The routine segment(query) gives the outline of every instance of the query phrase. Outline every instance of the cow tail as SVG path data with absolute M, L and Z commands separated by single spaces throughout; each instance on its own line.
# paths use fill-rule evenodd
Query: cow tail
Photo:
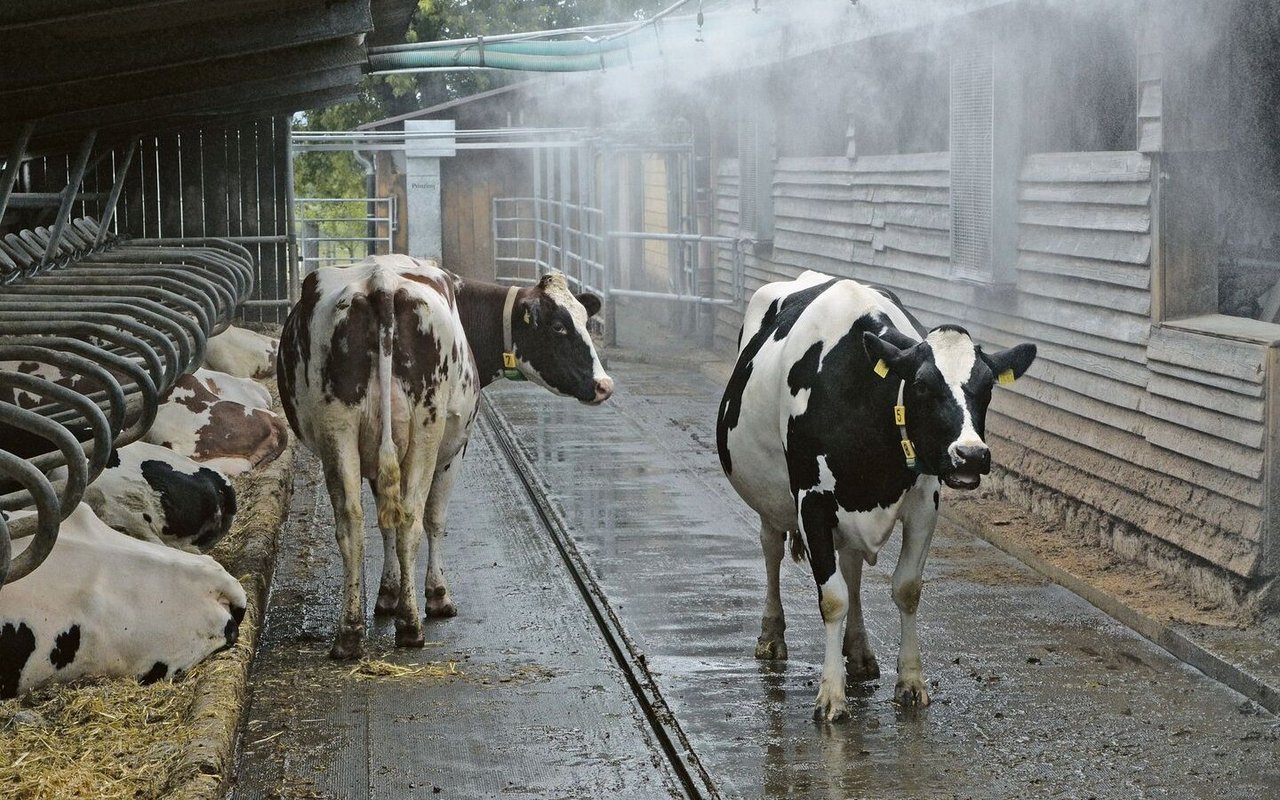
M 376 305 L 379 347 L 378 366 L 380 433 L 376 482 L 378 523 L 384 529 L 398 529 L 407 520 L 402 498 L 399 456 L 392 433 L 392 399 L 393 385 L 392 364 L 395 326 L 394 303 L 394 285 L 374 285 L 374 291 L 378 301 Z

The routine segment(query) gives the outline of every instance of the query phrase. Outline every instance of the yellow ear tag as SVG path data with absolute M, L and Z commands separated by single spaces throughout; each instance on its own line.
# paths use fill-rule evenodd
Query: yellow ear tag
M 999 374 L 998 381 L 1001 384 L 1010 384 L 1014 382 L 1016 378 L 1012 369 L 1006 369 Z
M 503 366 L 506 369 L 517 369 L 517 363 L 515 355 L 513 352 L 505 352 L 502 354 Z
M 881 378 L 885 378 L 888 374 L 889 368 L 884 359 L 880 359 L 873 368 L 875 373 Z
M 523 315 L 523 321 L 525 325 L 529 324 L 531 319 L 529 311 L 526 309 Z

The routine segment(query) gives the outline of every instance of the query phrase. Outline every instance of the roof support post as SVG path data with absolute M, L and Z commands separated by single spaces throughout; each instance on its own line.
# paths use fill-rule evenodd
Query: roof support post
M 21 130 L 10 154 L 3 173 L 0 177 L 0 220 L 2 220 L 6 210 L 28 142 L 35 126 L 35 122 L 28 122 Z
M 43 262 L 48 263 L 52 260 L 58 249 L 80 184 L 84 175 L 96 136 L 96 130 L 91 130 L 85 136 L 79 152 L 73 165 L 56 220 L 50 234 L 50 240 L 44 255 Z
M 138 141 L 135 137 L 130 143 L 123 160 L 117 169 L 106 205 L 99 226 L 99 230 L 95 238 L 94 244 L 95 250 L 103 244 L 118 203 L 126 177 L 138 145 Z

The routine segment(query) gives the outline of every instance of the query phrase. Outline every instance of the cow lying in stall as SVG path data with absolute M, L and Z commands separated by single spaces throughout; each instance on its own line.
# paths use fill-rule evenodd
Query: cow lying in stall
M 275 375 L 278 345 L 278 340 L 260 333 L 229 325 L 223 332 L 209 339 L 205 356 L 205 365 L 209 368 L 241 378 L 254 379 L 264 379 Z
M 866 636 L 859 597 L 863 560 L 871 565 L 900 519 L 903 532 L 902 550 L 892 578 L 892 597 L 900 612 L 901 636 L 895 697 L 902 704 L 928 704 L 914 619 L 923 586 L 922 574 L 940 503 L 940 481 L 955 489 L 975 489 L 990 467 L 990 452 L 983 440 L 985 415 L 994 382 L 1008 383 L 1027 371 L 1037 348 L 1030 343 L 988 354 L 975 345 L 965 330 L 947 324 L 926 332 L 889 292 L 807 271 L 795 280 L 768 284 L 754 294 L 746 311 L 737 362 L 719 408 L 716 440 L 722 465 L 736 491 L 759 514 L 768 585 L 756 658 L 786 659 L 785 621 L 779 594 L 779 570 L 788 531 L 798 561 L 806 550 L 819 593 L 819 606 L 826 629 L 825 658 L 814 716 L 831 722 L 846 716 L 845 658 L 851 682 L 879 677 L 879 668 Z
M 182 376 L 162 401 L 155 420 L 142 440 L 168 448 L 207 466 L 215 467 L 232 477 L 275 460 L 287 445 L 288 433 L 284 420 L 269 410 L 270 396 L 263 387 L 248 380 L 209 370 L 198 370 L 194 374 Z
M 10 698 L 49 680 L 68 681 L 87 676 L 133 676 L 146 683 L 181 674 L 208 656 L 236 643 L 247 597 L 240 583 L 212 558 L 135 540 L 108 527 L 83 503 L 62 522 L 57 543 L 45 561 L 28 576 L 0 589 L 0 698 Z M 31 538 L 15 540 L 15 555 L 25 549 Z M 6 517 L 15 522 L 35 512 L 17 511 Z
M 336 521 L 336 535 L 345 570 L 344 601 L 330 656 L 338 659 L 358 656 L 363 649 L 364 615 L 362 588 L 364 529 L 359 490 L 362 477 L 374 490 L 385 558 L 375 610 L 395 614 L 397 646 L 422 647 L 425 641 L 416 596 L 416 556 L 425 531 L 429 548 L 425 586 L 427 615 L 441 617 L 456 615 L 443 572 L 442 545 L 447 501 L 477 411 L 480 390 L 504 374 L 504 365 L 545 388 L 596 405 L 611 396 L 613 383 L 603 370 L 586 327 L 588 317 L 599 311 L 601 300 L 592 294 L 572 295 L 560 273 L 547 274 L 534 288 L 507 288 L 464 281 L 432 264 L 401 256 L 383 256 L 347 268 L 322 268 L 309 275 L 282 331 L 277 372 L 282 402 L 293 430 L 320 458 Z

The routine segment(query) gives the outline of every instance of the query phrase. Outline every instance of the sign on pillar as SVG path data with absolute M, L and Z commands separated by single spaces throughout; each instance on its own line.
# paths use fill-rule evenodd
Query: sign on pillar
M 421 258 L 442 259 L 442 206 L 440 158 L 455 156 L 455 120 L 410 120 L 405 122 L 406 142 L 406 198 L 408 225 L 407 235 L 409 255 Z M 429 134 L 416 137 L 412 134 Z

